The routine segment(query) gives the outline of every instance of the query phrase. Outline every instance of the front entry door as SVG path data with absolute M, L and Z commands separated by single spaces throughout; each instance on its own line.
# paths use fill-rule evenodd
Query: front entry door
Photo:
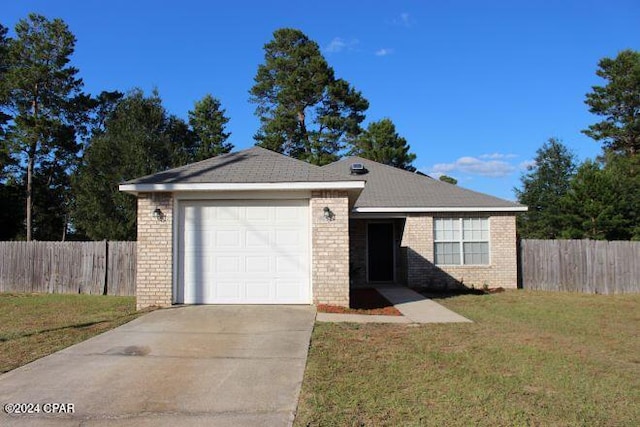
M 392 223 L 369 223 L 367 232 L 368 242 L 368 276 L 369 282 L 394 282 L 394 232 Z

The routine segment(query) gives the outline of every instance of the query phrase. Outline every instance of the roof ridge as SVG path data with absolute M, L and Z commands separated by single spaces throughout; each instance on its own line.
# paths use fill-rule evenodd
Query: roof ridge
M 395 172 L 401 172 L 409 174 L 409 175 L 424 178 L 426 178 L 431 181 L 435 181 L 435 179 L 426 174 L 421 174 L 404 169 L 398 167 L 375 161 L 375 160 L 365 158 L 360 156 L 352 155 L 343 157 L 335 162 L 323 166 L 327 166 L 349 159 L 354 159 L 363 160 L 367 162 L 372 162 L 376 164 L 385 168 L 389 168 Z
M 359 156 L 352 155 L 343 157 L 337 161 L 322 167 L 331 166 L 335 171 L 337 163 L 360 162 L 366 165 L 368 163 L 374 165 L 376 169 L 384 174 L 394 174 L 399 179 L 410 179 L 418 185 L 425 185 L 437 191 L 441 192 L 445 191 L 454 197 L 479 197 L 491 199 L 509 204 L 513 206 L 523 206 L 516 202 L 489 194 L 441 181 L 425 174 L 420 174 L 390 165 L 389 165 Z

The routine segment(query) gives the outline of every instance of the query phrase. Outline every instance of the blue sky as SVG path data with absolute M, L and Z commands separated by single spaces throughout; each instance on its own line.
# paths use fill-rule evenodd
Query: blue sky
M 514 1 L 331 1 L 313 2 L 288 1 L 120 1 L 23 0 L 3 3 L 0 22 L 11 29 L 31 11 L 63 19 L 78 39 L 72 63 L 79 68 L 87 92 L 96 94 L 103 90 L 127 90 L 138 87 L 148 92 L 157 87 L 168 111 L 185 118 L 195 101 L 209 93 L 220 99 L 230 118 L 231 141 L 238 150 L 252 146 L 258 122 L 248 95 L 258 66 L 263 60 L 262 46 L 271 39 L 273 31 L 282 27 L 298 28 L 318 43 L 337 76 L 346 79 L 370 101 L 367 122 L 389 117 L 417 155 L 415 167 L 428 174 L 444 173 L 457 178 L 462 186 L 512 200 L 524 166 L 535 156 L 535 151 L 550 137 L 560 138 L 581 159 L 598 156 L 601 146 L 579 132 L 598 119 L 589 113 L 583 99 L 593 85 L 603 83 L 595 74 L 599 59 L 614 56 L 623 49 L 640 50 L 640 2 L 619 0 L 599 1 Z

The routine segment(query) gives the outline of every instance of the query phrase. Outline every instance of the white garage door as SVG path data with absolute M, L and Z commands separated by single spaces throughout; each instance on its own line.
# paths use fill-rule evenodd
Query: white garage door
M 192 304 L 310 304 L 309 257 L 309 223 L 308 200 L 216 200 L 212 201 L 185 201 L 180 204 L 180 236 L 178 244 L 179 260 L 179 283 L 178 302 Z

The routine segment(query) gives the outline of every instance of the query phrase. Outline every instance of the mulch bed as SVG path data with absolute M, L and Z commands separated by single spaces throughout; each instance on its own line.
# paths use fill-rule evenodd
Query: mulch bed
M 363 289 L 354 289 L 350 290 L 350 302 L 348 308 L 323 304 L 319 304 L 316 309 L 320 312 L 328 313 L 351 314 L 380 315 L 398 316 L 402 315 L 390 302 L 374 289 L 369 288 Z

